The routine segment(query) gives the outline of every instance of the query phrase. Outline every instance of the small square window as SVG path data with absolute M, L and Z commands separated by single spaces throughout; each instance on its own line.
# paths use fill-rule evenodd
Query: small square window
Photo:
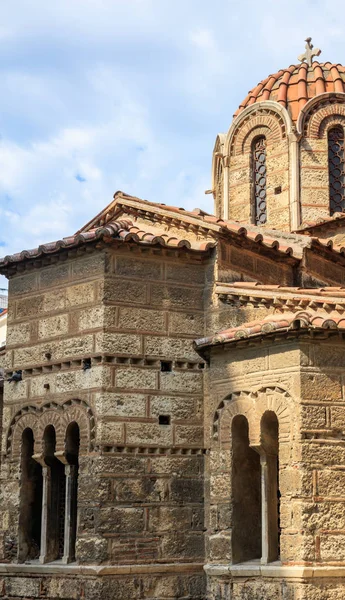
M 159 415 L 159 424 L 162 425 L 170 425 L 170 415 Z
M 160 366 L 161 364 L 160 368 L 161 372 L 171 372 L 172 370 L 172 361 L 161 361 Z

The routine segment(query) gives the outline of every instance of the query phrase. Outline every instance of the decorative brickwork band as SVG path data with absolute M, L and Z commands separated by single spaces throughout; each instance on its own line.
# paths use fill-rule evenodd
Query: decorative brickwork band
M 275 413 L 279 422 L 279 443 L 284 442 L 290 439 L 291 431 L 291 423 L 289 402 L 290 394 L 280 387 L 273 386 L 271 387 L 264 387 L 254 392 L 245 391 L 233 393 L 221 402 L 214 416 L 213 429 L 213 439 L 219 442 L 222 448 L 230 448 L 231 442 L 231 424 L 234 417 L 238 415 L 242 415 L 247 419 L 249 426 L 249 433 L 250 445 L 256 447 L 260 446 L 260 425 L 261 419 L 266 411 L 271 411 Z
M 21 448 L 22 433 L 27 428 L 32 429 L 35 441 L 35 454 L 39 455 L 42 453 L 43 435 L 45 430 L 48 425 L 52 425 L 56 433 L 56 452 L 64 452 L 66 430 L 70 423 L 75 422 L 78 424 L 80 431 L 80 455 L 84 454 L 93 448 L 95 437 L 95 420 L 91 409 L 86 402 L 77 399 L 73 399 L 61 404 L 55 402 L 51 402 L 40 407 L 29 405 L 22 408 L 13 418 L 8 431 L 6 448 L 8 455 L 12 455 L 12 458 L 19 459 Z
M 254 112 L 250 112 L 245 119 L 240 122 L 233 133 L 230 150 L 230 155 L 235 156 L 241 154 L 250 152 L 252 140 L 256 137 L 262 135 L 266 137 L 268 144 L 277 143 L 286 137 L 286 127 L 283 117 L 271 109 L 261 109 Z
M 322 138 L 326 135 L 329 128 L 340 123 L 344 126 L 345 118 L 345 103 L 343 104 L 338 102 L 335 104 L 327 101 L 327 103 L 321 104 L 316 104 L 305 118 L 304 127 L 304 136 L 316 139 Z

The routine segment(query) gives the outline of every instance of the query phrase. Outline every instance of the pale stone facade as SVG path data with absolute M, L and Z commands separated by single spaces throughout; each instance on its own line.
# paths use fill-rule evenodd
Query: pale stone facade
M 345 593 L 345 399 L 344 395 L 345 271 L 343 213 L 331 215 L 330 190 L 333 175 L 328 160 L 330 128 L 343 126 L 345 70 L 339 66 L 303 64 L 270 77 L 240 108 L 227 134 L 217 136 L 212 166 L 216 216 L 145 201 L 117 192 L 112 203 L 74 236 L 2 259 L 0 270 L 10 278 L 5 391 L 2 412 L 2 440 L 0 497 L 0 591 L 5 600 L 207 600 L 343 600 Z M 259 191 L 264 193 L 263 222 L 256 226 L 259 177 Z M 294 99 L 292 86 L 307 87 L 308 96 Z M 263 158 L 253 156 L 255 140 L 262 140 Z

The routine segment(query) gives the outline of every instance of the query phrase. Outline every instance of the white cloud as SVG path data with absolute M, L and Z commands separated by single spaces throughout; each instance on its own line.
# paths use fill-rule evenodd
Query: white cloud
M 67 235 L 76 230 L 110 201 L 113 193 L 119 189 L 150 199 L 191 208 L 198 206 L 212 211 L 212 198 L 203 194 L 210 185 L 211 154 L 216 134 L 229 128 L 234 111 L 249 89 L 269 73 L 294 62 L 303 49 L 305 36 L 312 35 L 314 44 L 323 48 L 321 59 L 344 63 L 344 44 L 339 16 L 343 8 L 343 0 L 291 0 L 287 9 L 285 0 L 267 0 L 263 4 L 252 0 L 174 0 L 62 0 L 52 3 L 35 0 L 34 7 L 25 0 L 2 3 L 0 34 L 0 70 L 2 85 L 0 100 L 0 240 L 5 242 L 4 254 Z

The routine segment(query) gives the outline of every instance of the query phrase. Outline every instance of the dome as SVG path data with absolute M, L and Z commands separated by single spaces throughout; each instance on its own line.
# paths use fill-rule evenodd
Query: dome
M 270 75 L 250 91 L 233 116 L 235 117 L 240 114 L 243 109 L 257 102 L 269 100 L 277 102 L 287 109 L 293 121 L 296 122 L 300 112 L 304 105 L 312 98 L 320 94 L 336 92 L 345 93 L 345 67 L 339 64 L 333 64 L 329 62 L 321 63 L 314 61 L 309 67 L 306 61 L 296 65 L 292 65 L 286 69 L 281 70 L 274 74 Z

